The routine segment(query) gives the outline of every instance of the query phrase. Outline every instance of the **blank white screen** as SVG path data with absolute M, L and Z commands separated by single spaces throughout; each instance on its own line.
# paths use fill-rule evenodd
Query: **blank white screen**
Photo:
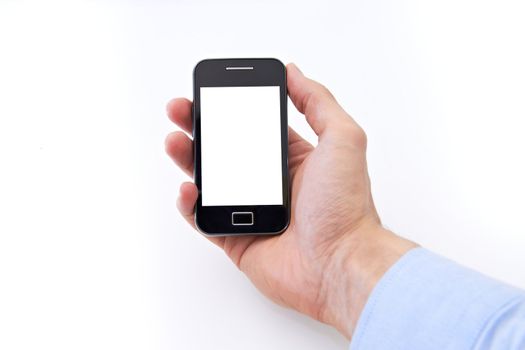
M 201 158 L 202 206 L 253 205 L 283 205 L 282 186 L 281 138 L 279 86 L 256 86 L 254 87 L 200 87 L 201 127 Z

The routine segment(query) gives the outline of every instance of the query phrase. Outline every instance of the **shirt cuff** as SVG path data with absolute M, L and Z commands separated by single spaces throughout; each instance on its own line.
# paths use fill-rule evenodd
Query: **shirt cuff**
M 406 253 L 399 261 L 390 268 L 377 284 L 367 302 L 359 320 L 350 345 L 351 350 L 372 349 L 376 350 L 385 349 L 393 350 L 400 349 L 469 349 L 473 346 L 490 317 L 506 304 L 523 295 L 522 291 L 499 282 L 421 248 L 415 248 Z

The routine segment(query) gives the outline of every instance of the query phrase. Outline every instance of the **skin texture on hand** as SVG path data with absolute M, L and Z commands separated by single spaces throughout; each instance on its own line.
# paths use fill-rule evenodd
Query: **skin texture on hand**
M 287 66 L 287 80 L 289 96 L 297 109 L 303 114 L 320 140 L 315 148 L 289 127 L 289 166 L 291 182 L 291 220 L 288 229 L 280 236 L 213 237 L 208 239 L 223 249 L 240 270 L 244 272 L 259 290 L 272 300 L 333 326 L 350 339 L 360 314 L 370 293 L 383 274 L 405 253 L 416 245 L 393 234 L 382 227 L 372 199 L 366 160 L 366 136 L 363 130 L 340 106 L 328 90 L 320 84 L 304 76 L 293 63 Z M 166 140 L 166 151 L 179 167 L 191 177 L 193 173 L 193 160 L 192 141 L 186 133 L 192 134 L 191 101 L 178 97 L 168 104 L 168 114 L 171 120 L 183 130 L 169 134 Z M 177 204 L 180 212 L 194 229 L 194 207 L 198 194 L 196 186 L 190 182 L 182 183 Z

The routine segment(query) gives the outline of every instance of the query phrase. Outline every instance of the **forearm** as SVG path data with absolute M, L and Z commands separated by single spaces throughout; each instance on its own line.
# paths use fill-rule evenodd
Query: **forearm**
M 407 252 L 411 249 L 417 247 L 416 244 L 400 237 L 385 229 L 376 223 L 367 223 L 345 237 L 333 254 L 328 265 L 325 270 L 324 278 L 320 295 L 323 299 L 323 308 L 320 317 L 321 321 L 332 325 L 350 340 L 360 315 L 371 293 L 378 282 L 388 269 L 393 265 Z
M 522 349 L 525 345 L 525 295 L 523 291 L 490 278 L 422 248 L 413 249 L 416 245 L 381 228 L 369 229 L 360 232 L 344 243 L 334 257 L 326 279 L 325 288 L 326 302 L 322 321 L 331 324 L 352 341 L 351 349 L 397 350 L 424 349 Z

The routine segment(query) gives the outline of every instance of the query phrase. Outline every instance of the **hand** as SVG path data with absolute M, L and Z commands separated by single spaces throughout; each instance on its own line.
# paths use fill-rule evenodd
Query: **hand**
M 271 236 L 214 237 L 209 239 L 222 248 L 231 259 L 250 279 L 261 292 L 279 304 L 295 309 L 318 320 L 332 325 L 350 339 L 360 313 L 373 287 L 390 266 L 415 245 L 382 228 L 372 199 L 366 161 L 366 135 L 351 117 L 342 109 L 328 90 L 318 83 L 305 77 L 295 65 L 289 64 L 287 68 L 288 91 L 291 99 L 298 110 L 305 115 L 307 121 L 319 138 L 318 146 L 314 147 L 289 127 L 289 167 L 291 179 L 291 219 L 289 227 L 281 236 Z M 174 132 L 166 138 L 166 151 L 180 168 L 192 177 L 193 171 L 192 140 L 183 132 Z M 180 98 L 169 102 L 168 113 L 171 120 L 185 131 L 191 134 L 191 101 Z M 194 206 L 198 195 L 196 185 L 186 182 L 181 185 L 177 208 L 194 228 Z

